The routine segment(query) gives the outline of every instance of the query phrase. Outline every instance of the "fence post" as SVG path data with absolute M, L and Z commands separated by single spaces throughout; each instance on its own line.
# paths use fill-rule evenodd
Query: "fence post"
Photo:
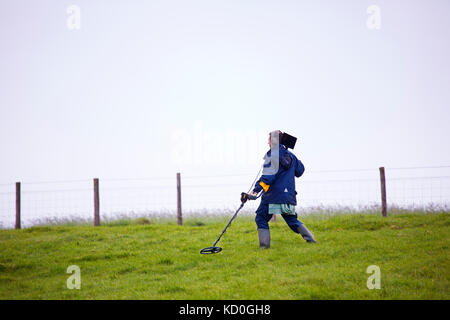
M 176 174 L 177 180 L 177 221 L 178 225 L 182 225 L 182 217 L 181 198 L 181 182 L 180 173 L 178 173 Z
M 94 178 L 94 226 L 99 226 L 100 224 L 100 212 L 99 193 L 99 180 L 98 178 Z
M 16 182 L 16 212 L 15 229 L 21 229 L 21 184 L 20 182 Z
M 384 167 L 380 167 L 379 169 L 380 173 L 380 177 L 381 195 L 382 212 L 382 216 L 386 217 L 387 215 L 387 209 L 386 190 L 385 173 L 385 169 Z

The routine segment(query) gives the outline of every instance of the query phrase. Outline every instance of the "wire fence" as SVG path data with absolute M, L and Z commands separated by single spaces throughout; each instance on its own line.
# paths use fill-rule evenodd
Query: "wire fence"
M 296 183 L 298 205 L 296 210 L 300 214 L 306 214 L 316 211 L 356 211 L 379 210 L 381 205 L 380 184 L 380 176 L 378 168 L 351 170 L 327 170 L 307 171 Z M 177 219 L 177 186 L 175 173 L 171 176 L 146 178 L 99 179 L 100 213 L 101 221 L 140 217 Z M 93 179 L 81 180 L 37 182 L 21 182 L 20 205 L 20 217 L 22 228 L 40 224 L 81 222 L 92 223 L 94 207 Z M 435 167 L 386 168 L 387 208 L 402 208 L 408 210 L 435 210 L 448 211 L 450 204 L 450 166 L 439 166 Z M 207 176 L 181 176 L 181 205 L 183 217 L 199 217 L 209 215 L 229 214 L 237 209 L 241 192 L 247 192 L 255 177 L 254 173 Z M 16 200 L 15 183 L 0 184 L 0 228 L 14 228 L 16 215 Z M 244 206 L 243 215 L 254 214 L 260 201 L 250 201 Z

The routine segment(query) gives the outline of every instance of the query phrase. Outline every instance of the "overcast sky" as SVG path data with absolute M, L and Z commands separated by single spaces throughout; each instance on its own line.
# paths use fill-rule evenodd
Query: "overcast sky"
M 255 173 L 266 148 L 267 133 L 278 128 L 300 138 L 294 151 L 309 170 L 446 165 L 450 164 L 449 136 L 450 66 L 450 2 L 446 0 L 414 1 L 263 1 L 259 0 L 123 1 L 37 1 L 1 0 L 0 5 L 0 182 L 62 180 L 100 178 L 171 176 L 178 171 L 191 175 L 206 175 L 236 172 Z

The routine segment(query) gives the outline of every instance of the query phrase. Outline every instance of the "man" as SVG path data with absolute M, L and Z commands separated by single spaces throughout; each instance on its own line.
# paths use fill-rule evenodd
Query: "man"
M 271 149 L 266 153 L 262 177 L 256 182 L 253 191 L 249 194 L 252 198 L 256 197 L 258 193 L 264 190 L 262 195 L 260 204 L 256 212 L 256 216 L 255 221 L 257 225 L 260 247 L 265 248 L 270 248 L 270 231 L 268 223 L 273 214 L 281 214 L 288 225 L 294 232 L 299 234 L 309 243 L 316 243 L 314 237 L 304 224 L 298 220 L 295 211 L 296 202 L 295 177 L 299 177 L 303 174 L 305 169 L 301 161 L 281 143 L 283 133 L 278 130 L 270 133 L 269 138 L 269 145 Z M 275 157 L 277 149 L 280 157 Z

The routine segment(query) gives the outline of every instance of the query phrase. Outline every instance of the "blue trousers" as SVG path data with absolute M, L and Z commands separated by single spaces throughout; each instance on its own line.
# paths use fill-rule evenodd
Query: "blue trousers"
M 268 223 L 272 217 L 273 215 L 268 213 L 268 204 L 260 204 L 256 212 L 255 222 L 256 222 L 258 229 L 269 229 L 269 225 Z M 291 229 L 293 231 L 296 233 L 299 233 L 298 228 L 302 223 L 297 218 L 297 214 L 293 215 L 289 215 L 283 214 L 281 215 L 285 221 Z

